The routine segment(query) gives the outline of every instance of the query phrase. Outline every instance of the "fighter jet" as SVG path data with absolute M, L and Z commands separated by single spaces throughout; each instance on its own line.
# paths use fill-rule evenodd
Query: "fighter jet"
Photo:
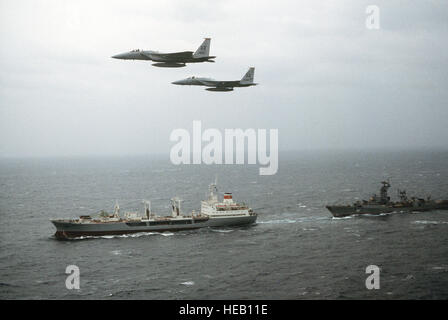
M 137 49 L 129 52 L 118 54 L 111 57 L 116 59 L 131 60 L 150 60 L 156 62 L 152 64 L 153 66 L 160 67 L 177 68 L 186 66 L 186 63 L 211 62 L 216 62 L 210 59 L 216 58 L 216 56 L 209 56 L 210 44 L 211 39 L 207 37 L 195 52 L 189 51 L 180 52 L 172 53 L 162 53 L 155 51 L 149 51 Z
M 254 72 L 255 68 L 251 67 L 244 76 L 241 80 L 229 81 L 220 81 L 208 78 L 197 77 L 193 76 L 182 80 L 172 82 L 172 84 L 181 85 L 189 85 L 206 86 L 211 88 L 206 88 L 206 90 L 211 91 L 233 91 L 233 87 L 245 87 L 254 86 L 258 84 L 253 82 L 254 78 Z

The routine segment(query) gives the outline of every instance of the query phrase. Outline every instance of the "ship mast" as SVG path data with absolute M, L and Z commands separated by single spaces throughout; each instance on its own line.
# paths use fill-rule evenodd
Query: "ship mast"
M 182 200 L 176 197 L 171 199 L 172 215 L 172 217 L 175 217 L 180 216 L 180 204 Z
M 117 200 L 114 207 L 114 218 L 119 218 L 119 214 L 120 208 Z
M 144 202 L 145 214 L 147 219 L 150 219 L 151 215 L 152 217 L 151 208 L 151 201 L 147 200 L 142 201 Z
M 209 192 L 208 201 L 211 202 L 218 202 L 218 197 L 217 180 L 217 176 L 215 176 L 215 182 L 210 184 L 209 187 Z
M 389 182 L 390 181 L 383 181 L 381 182 L 383 185 L 380 190 L 380 203 L 385 204 L 386 204 L 390 201 L 390 197 L 388 195 L 388 190 L 391 186 Z

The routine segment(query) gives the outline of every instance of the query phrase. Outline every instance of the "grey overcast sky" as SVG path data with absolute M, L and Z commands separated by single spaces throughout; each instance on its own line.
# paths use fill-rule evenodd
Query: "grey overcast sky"
M 203 128 L 279 128 L 279 150 L 328 149 L 448 147 L 448 4 L 447 0 L 433 1 L 368 0 L 310 1 L 73 1 L 2 1 L 0 8 L 0 157 L 23 156 L 142 154 L 169 152 L 174 143 L 168 140 L 172 129 L 185 128 L 191 132 L 193 120 L 201 120 Z M 172 69 L 151 67 L 151 62 L 111 60 L 112 55 L 138 48 L 165 52 L 195 50 L 205 37 L 212 37 L 211 54 L 217 56 L 216 63 L 191 64 L 184 68 Z M 191 75 L 211 77 L 224 80 L 240 79 L 249 66 L 255 66 L 255 80 L 260 86 L 237 89 L 231 93 L 209 92 L 202 87 L 174 86 L 171 82 Z M 367 5 L 380 7 L 380 30 L 368 30 L 365 25 Z

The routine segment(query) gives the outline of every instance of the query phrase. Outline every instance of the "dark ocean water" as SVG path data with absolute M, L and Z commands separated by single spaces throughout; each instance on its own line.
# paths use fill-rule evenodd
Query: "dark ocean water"
M 195 165 L 172 166 L 167 158 L 149 157 L 45 159 L 9 159 L 0 161 L 0 298 L 11 299 L 307 299 L 448 299 L 448 211 L 334 219 L 324 206 L 332 203 L 352 201 L 378 192 L 381 180 L 390 177 L 392 185 L 390 195 L 396 199 L 396 188 L 406 188 L 408 193 L 448 199 L 448 152 L 427 152 L 313 152 L 280 154 L 279 172 L 273 176 L 258 176 L 258 165 L 227 165 L 217 166 Z M 57 241 L 52 236 L 55 230 L 49 219 L 91 214 L 103 209 L 112 210 L 115 200 L 119 201 L 122 211 L 144 208 L 141 199 L 151 199 L 153 210 L 159 214 L 168 214 L 168 199 L 176 195 L 184 199 L 183 210 L 197 210 L 216 174 L 221 192 L 233 192 L 234 199 L 247 202 L 259 215 L 257 224 L 249 227 L 211 229 L 174 233 L 155 233 L 65 241 Z M 81 290 L 68 290 L 65 286 L 65 267 L 72 264 L 80 267 Z M 366 290 L 366 267 L 373 264 L 381 267 L 380 290 Z

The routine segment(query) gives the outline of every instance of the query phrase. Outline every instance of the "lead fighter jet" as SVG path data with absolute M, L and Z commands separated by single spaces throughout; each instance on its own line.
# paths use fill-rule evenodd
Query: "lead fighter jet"
M 185 79 L 172 82 L 172 84 L 181 85 L 189 85 L 206 86 L 211 88 L 206 88 L 206 90 L 211 91 L 233 91 L 233 87 L 245 87 L 254 86 L 258 84 L 254 82 L 254 72 L 255 68 L 251 67 L 244 76 L 241 80 L 229 81 L 220 81 L 208 78 L 197 77 L 193 76 Z
M 176 68 L 181 67 L 185 67 L 187 63 L 210 62 L 216 62 L 210 59 L 216 58 L 216 56 L 209 56 L 210 44 L 211 39 L 206 37 L 203 42 L 196 51 L 197 52 L 188 51 L 172 53 L 161 53 L 156 51 L 144 50 L 136 49 L 129 52 L 118 54 L 111 57 L 116 59 L 131 60 L 150 60 L 156 62 L 152 64 L 153 66 L 160 67 Z

